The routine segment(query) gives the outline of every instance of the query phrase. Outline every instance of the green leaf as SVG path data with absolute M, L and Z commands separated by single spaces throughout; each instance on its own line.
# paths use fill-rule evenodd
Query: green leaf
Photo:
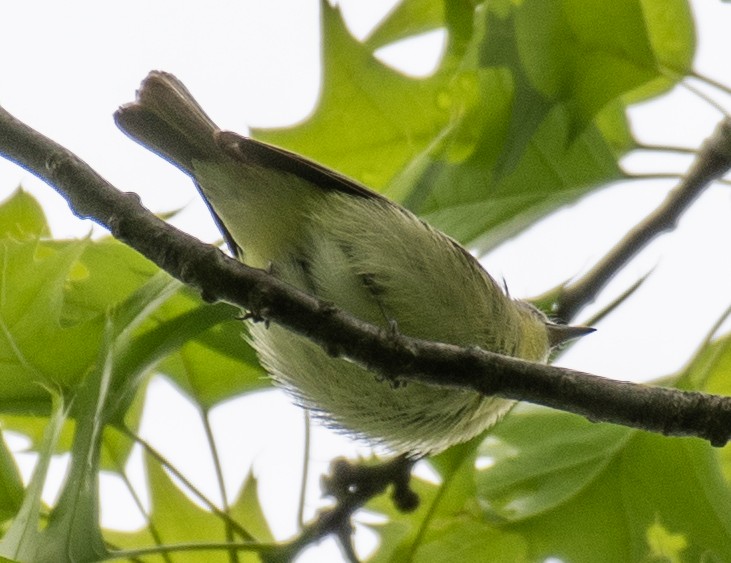
M 673 81 L 665 77 L 666 67 L 672 67 L 675 73 L 686 73 L 690 67 L 694 45 L 690 15 L 684 2 L 674 1 L 663 3 L 673 13 L 674 19 L 666 17 L 658 2 L 647 3 L 634 0 L 619 0 L 614 2 L 565 0 L 529 0 L 516 14 L 516 43 L 526 75 L 532 86 L 543 95 L 566 104 L 576 128 L 584 128 L 607 103 L 641 88 L 645 96 L 669 88 Z
M 83 303 L 88 316 L 114 303 L 117 318 L 115 324 L 125 329 L 116 346 L 118 355 L 115 388 L 119 398 L 115 407 L 120 417 L 131 398 L 129 393 L 139 387 L 140 381 L 154 366 L 169 376 L 207 408 L 226 398 L 267 385 L 255 354 L 243 337 L 245 325 L 237 319 L 238 309 L 222 303 L 212 305 L 203 302 L 187 288 L 123 245 L 111 240 L 106 240 L 83 254 L 82 261 L 88 269 L 90 278 L 86 283 L 78 283 L 68 298 L 72 304 Z M 113 284 L 95 283 L 93 276 L 107 276 L 110 271 L 118 271 Z
M 107 321 L 104 331 L 104 343 L 97 369 L 88 376 L 76 390 L 72 406 L 76 423 L 76 430 L 71 451 L 71 464 L 57 503 L 50 514 L 47 525 L 36 539 L 37 547 L 36 561 L 60 562 L 95 561 L 107 554 L 99 522 L 99 491 L 98 478 L 100 449 L 106 417 L 106 408 L 112 381 L 114 352 L 113 339 L 116 332 L 112 322 Z
M 164 361 L 164 370 L 207 409 L 221 400 L 268 384 L 253 351 L 243 338 L 243 324 L 236 319 L 238 310 L 225 304 L 207 305 L 151 263 L 124 245 L 110 239 L 99 241 L 20 241 L 0 239 L 0 254 L 6 266 L 0 277 L 0 293 L 7 298 L 0 301 L 0 408 L 4 413 L 4 426 L 27 435 L 36 447 L 40 442 L 47 420 L 36 416 L 50 413 L 50 397 L 44 386 L 54 385 L 68 390 L 82 382 L 99 357 L 103 319 L 111 309 L 118 332 L 114 338 L 114 379 L 109 402 L 109 414 L 135 428 L 136 420 L 129 410 L 146 378 L 157 364 Z M 56 444 L 60 451 L 69 451 L 74 429 L 65 428 Z M 119 457 L 113 462 L 105 457 L 104 467 L 111 468 L 124 461 Z M 125 439 L 116 452 L 117 456 L 132 445 Z
M 20 508 L 24 494 L 24 489 L 20 474 L 14 459 L 5 442 L 5 441 L 0 433 L 0 523 L 4 522 L 16 514 Z
M 23 239 L 49 236 L 50 232 L 45 215 L 40 205 L 34 197 L 19 187 L 9 198 L 0 203 L 0 238 L 6 238 Z
M 571 203 L 603 184 L 624 178 L 616 160 L 634 146 L 624 111 L 627 101 L 640 101 L 668 90 L 690 67 L 695 46 L 692 21 L 686 1 L 671 0 L 666 14 L 660 1 L 578 2 L 574 0 L 534 0 L 486 3 L 473 10 L 472 4 L 414 0 L 401 3 L 363 45 L 349 36 L 336 9 L 323 5 L 324 66 L 323 93 L 318 108 L 306 122 L 285 130 L 255 130 L 256 136 L 311 157 L 384 192 L 461 241 L 485 252 L 560 207 Z M 408 78 L 379 63 L 372 54 L 375 47 L 443 24 L 449 31 L 448 49 L 436 74 L 426 79 Z
M 669 563 L 681 563 L 682 559 L 681 557 L 682 553 L 688 546 L 688 540 L 681 534 L 673 534 L 666 529 L 658 519 L 658 520 L 648 527 L 647 534 L 647 540 L 650 550 L 650 559 L 665 561 Z
M 681 0 L 643 0 L 640 5 L 648 39 L 659 69 L 668 73 L 674 73 L 682 75 L 689 73 L 692 69 L 693 59 L 696 47 L 695 29 L 692 12 L 688 2 Z
M 707 557 L 721 561 L 731 557 L 731 494 L 721 475 L 714 450 L 702 440 L 670 438 L 619 428 L 591 424 L 571 415 L 538 411 L 513 416 L 507 425 L 498 426 L 495 433 L 499 443 L 485 447 L 485 452 L 494 455 L 495 463 L 478 475 L 478 496 L 488 518 L 501 517 L 504 523 L 498 527 L 510 534 L 518 534 L 527 542 L 532 560 L 556 557 L 566 561 L 642 561 L 656 555 L 660 536 L 657 527 L 659 521 L 666 533 L 662 542 L 663 549 L 683 543 L 683 560 L 694 561 Z
M 99 469 L 122 475 L 125 471 L 126 465 L 134 443 L 129 436 L 110 423 L 104 429 L 100 446 L 100 454 Z M 124 427 L 137 431 L 144 404 L 146 385 L 137 395 L 133 404 L 128 411 Z
M 526 563 L 530 562 L 526 542 L 517 534 L 505 533 L 494 528 L 479 518 L 464 516 L 449 519 L 441 526 L 436 527 L 430 534 L 428 539 L 417 550 L 411 561 L 429 563 L 450 563 L 457 561 L 463 563 L 488 561 L 492 563 Z
M 67 406 L 60 395 L 53 394 L 52 412 L 39 451 L 39 457 L 24 498 L 21 508 L 7 531 L 0 542 L 0 556 L 21 561 L 37 561 L 38 552 L 42 545 L 40 540 L 41 508 L 41 496 L 46 479 L 53 452 L 61 430 L 68 416 Z
M 119 332 L 115 335 L 118 347 L 128 347 L 133 337 L 133 332 L 154 314 L 176 294 L 183 287 L 181 282 L 173 278 L 161 269 L 154 274 L 116 305 L 113 312 L 115 329 Z
M 418 81 L 408 78 L 378 61 L 370 50 L 354 39 L 346 29 L 338 9 L 322 1 L 323 87 L 317 110 L 305 123 L 294 128 L 273 130 L 253 129 L 252 134 L 258 138 L 303 154 L 375 188 L 381 188 L 419 152 L 432 141 L 449 118 L 452 109 L 443 103 L 442 94 L 450 89 L 442 77 Z
M 412 560 L 420 550 L 433 541 L 436 542 L 426 550 L 432 556 L 437 556 L 432 550 L 452 540 L 444 536 L 444 527 L 451 527 L 455 518 L 461 523 L 465 516 L 475 516 L 479 514 L 474 503 L 475 492 L 474 469 L 476 450 L 482 440 L 478 437 L 466 443 L 460 444 L 429 460 L 433 468 L 439 473 L 440 481 L 438 485 L 418 479 L 412 479 L 411 485 L 419 497 L 419 506 L 414 512 L 407 514 L 398 513 L 389 499 L 383 496 L 377 498 L 368 503 L 368 508 L 391 518 L 390 522 L 372 527 L 381 537 L 384 546 L 371 561 Z
M 41 410 L 31 415 L 24 416 L 18 415 L 10 415 L 6 414 L 2 415 L 2 424 L 5 429 L 11 430 L 22 434 L 30 443 L 25 451 L 40 452 L 47 427 L 49 423 L 49 419 L 52 415 L 52 409 L 49 405 L 48 409 Z M 73 420 L 68 420 L 59 432 L 58 438 L 54 443 L 54 454 L 63 454 L 70 450 L 74 434 L 74 425 Z M 48 399 L 50 406 L 52 395 Z
M 169 376 L 190 396 L 207 411 L 218 403 L 231 397 L 272 386 L 265 372 L 258 362 L 256 354 L 244 338 L 244 326 L 240 321 L 223 323 L 220 317 L 218 323 L 195 339 L 187 342 L 174 354 L 169 356 L 159 367 L 159 371 Z M 229 320 L 231 314 L 225 313 Z
M 96 241 L 88 241 L 76 267 L 76 275 L 69 281 L 64 298 L 64 318 L 68 321 L 95 318 L 108 312 L 111 308 L 127 299 L 159 271 L 158 267 L 129 247 L 111 238 L 107 238 Z M 57 241 L 56 245 L 61 248 L 76 244 L 76 241 Z
M 719 562 L 731 556 L 731 494 L 721 475 L 714 450 L 701 440 L 669 438 L 604 424 L 593 424 L 575 416 L 535 407 L 525 407 L 516 411 L 495 429 L 479 448 L 478 465 L 486 468 L 474 471 L 474 457 L 451 450 L 435 458 L 434 466 L 445 479 L 438 485 L 415 479 L 413 483 L 423 502 L 416 512 L 405 516 L 394 512 L 383 498 L 368 507 L 390 516 L 391 521 L 373 528 L 381 534 L 383 545 L 374 560 L 440 560 L 456 553 L 465 562 L 491 560 L 540 561 L 553 556 L 565 561 L 597 562 L 654 560 L 661 556 L 690 562 L 708 557 Z
M 480 455 L 495 463 L 486 470 L 477 473 L 478 493 L 493 514 L 506 521 L 516 522 L 547 512 L 574 496 L 602 473 L 634 433 L 631 429 L 607 424 L 592 424 L 577 416 L 564 416 L 554 411 L 527 407 L 521 412 L 515 412 L 499 425 L 482 445 Z M 536 429 L 540 429 L 540 439 L 536 438 Z
M 172 544 L 188 544 L 198 542 L 227 542 L 225 523 L 217 516 L 193 503 L 180 488 L 175 485 L 161 465 L 151 457 L 146 456 L 145 461 L 150 498 L 149 526 L 136 532 L 104 531 L 107 540 L 122 549 L 134 549 L 149 546 Z M 212 550 L 178 551 L 169 556 L 177 563 L 195 563 L 201 561 L 224 563 L 230 561 L 228 551 L 222 548 Z M 266 525 L 258 520 L 260 509 L 254 499 L 255 485 L 248 481 L 249 489 L 244 491 L 238 501 L 235 510 L 239 511 L 247 507 L 255 511 L 248 516 L 259 530 L 264 532 Z M 259 561 L 258 557 L 240 550 L 239 561 Z M 146 561 L 163 561 L 161 556 L 147 556 Z
M 236 500 L 231 506 L 230 513 L 231 517 L 241 524 L 251 535 L 261 542 L 273 542 L 274 538 L 260 503 L 258 487 L 258 480 L 251 471 L 246 477 Z
M 433 504 L 438 501 L 439 487 L 419 479 L 412 478 L 411 487 L 418 494 L 420 502 L 417 510 L 411 513 L 403 514 L 396 511 L 391 500 L 384 495 L 372 499 L 367 505 L 368 509 L 389 517 L 389 521 L 382 524 L 368 524 L 370 528 L 381 537 L 381 545 L 378 551 L 368 560 L 372 563 L 385 563 L 393 561 L 408 561 L 412 559 L 416 550 L 423 542 L 423 535 L 427 530 L 423 525 L 430 517 L 430 511 Z
M 63 317 L 64 289 L 76 262 L 88 243 L 81 241 L 58 248 L 33 241 L 21 242 L 5 239 L 0 241 L 0 258 L 4 265 L 0 278 L 0 351 L 0 363 L 3 367 L 0 377 L 0 408 L 6 412 L 37 412 L 48 411 L 50 402 L 45 386 L 69 387 L 81 380 L 97 357 L 102 323 L 99 318 L 74 323 Z
M 729 377 L 731 370 L 731 334 L 726 334 L 705 346 L 701 349 L 693 360 L 682 372 L 678 381 L 681 388 L 700 389 L 709 393 L 727 396 L 731 396 L 731 381 Z M 731 445 L 728 444 L 718 451 L 718 458 L 726 483 L 731 486 Z
M 92 371 L 100 355 L 105 314 L 115 300 L 135 286 L 150 272 L 149 263 L 120 243 L 83 241 L 19 242 L 7 240 L 0 241 L 5 266 L 0 282 L 6 299 L 0 302 L 0 361 L 4 367 L 0 374 L 0 409 L 4 412 L 3 421 L 5 427 L 22 433 L 32 440 L 31 450 L 40 444 L 50 411 L 51 398 L 46 388 L 56 387 L 67 392 L 82 382 L 85 376 Z M 56 442 L 57 452 L 68 451 L 73 440 L 73 427 L 67 426 L 61 432 Z M 147 264 L 147 272 L 138 268 Z
M 570 143 L 569 117 L 563 108 L 556 107 L 535 127 L 527 123 L 521 124 L 534 134 L 522 140 L 512 138 L 504 123 L 482 127 L 467 112 L 463 121 L 471 127 L 477 124 L 471 149 L 465 152 L 464 134 L 460 139 L 462 157 L 458 160 L 448 153 L 455 147 L 445 145 L 441 153 L 434 152 L 421 158 L 408 173 L 415 176 L 396 179 L 394 186 L 403 181 L 409 186 L 405 203 L 432 224 L 466 244 L 471 244 L 484 251 L 513 236 L 557 208 L 576 200 L 600 184 L 622 177 L 612 149 L 596 126 L 587 127 L 576 140 Z M 479 74 L 481 96 L 493 93 L 494 112 L 510 111 L 514 85 L 504 71 L 485 70 Z M 520 145 L 523 141 L 522 153 L 513 155 L 504 152 Z
M 225 398 L 267 385 L 255 354 L 243 337 L 245 325 L 237 319 L 238 309 L 225 304 L 207 304 L 185 287 L 135 252 L 114 240 L 105 240 L 84 253 L 82 261 L 88 269 L 90 278 L 77 284 L 67 300 L 73 304 L 84 304 L 86 315 L 95 314 L 115 303 L 116 324 L 125 329 L 116 345 L 118 353 L 115 388 L 122 385 L 116 392 L 120 397 L 115 409 L 123 411 L 131 398 L 128 393 L 140 385 L 140 380 L 154 367 L 170 376 L 206 408 Z M 117 272 L 112 283 L 96 283 L 93 277 L 108 277 L 110 271 Z
M 379 24 L 368 37 L 365 44 L 372 50 L 391 43 L 445 26 L 446 20 L 445 10 L 451 9 L 448 2 L 429 0 L 404 0 L 397 5 Z M 456 9 L 467 13 L 471 19 L 472 6 L 467 3 L 455 3 Z
M 616 158 L 634 146 L 626 121 L 623 100 L 633 93 L 633 100 L 644 99 L 670 87 L 666 67 L 657 64 L 654 57 L 662 57 L 664 65 L 674 56 L 677 68 L 687 65 L 693 51 L 691 17 L 680 18 L 677 29 L 656 11 L 646 14 L 638 1 L 632 0 L 595 6 L 596 2 L 585 5 L 570 1 L 530 0 L 509 6 L 488 4 L 476 21 L 479 27 L 460 73 L 471 67 L 479 85 L 477 102 L 467 106 L 463 115 L 428 153 L 422 153 L 393 183 L 388 192 L 439 228 L 484 252 L 524 229 L 548 213 L 581 197 L 598 186 L 622 177 Z M 592 21 L 597 13 L 606 19 L 606 28 L 624 28 L 627 19 L 640 18 L 631 24 L 644 32 L 619 48 Z M 636 44 L 640 52 L 632 53 L 626 69 L 603 72 L 604 58 L 624 60 L 621 55 Z M 656 30 L 663 41 L 650 40 L 644 28 Z M 595 53 L 597 60 L 585 56 L 587 51 Z
M 728 376 L 731 371 L 731 334 L 727 334 L 709 343 L 699 350 L 688 366 L 684 368 L 677 379 L 677 384 L 680 388 L 702 390 L 715 394 L 726 395 L 731 395 L 731 382 Z

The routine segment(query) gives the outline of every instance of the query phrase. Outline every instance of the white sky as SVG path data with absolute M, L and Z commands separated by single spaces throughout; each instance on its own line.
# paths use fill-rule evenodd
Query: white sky
M 187 207 L 175 223 L 207 241 L 219 237 L 188 179 L 171 166 L 124 137 L 110 118 L 117 105 L 133 100 L 135 88 L 150 69 L 164 69 L 179 76 L 220 126 L 245 133 L 248 126 L 283 126 L 304 119 L 316 104 L 319 75 L 319 35 L 318 2 L 311 0 L 230 1 L 128 0 L 122 4 L 85 0 L 4 2 L 0 38 L 0 103 L 13 114 L 77 153 L 119 188 L 140 193 L 146 205 L 157 212 Z M 678 370 L 731 299 L 731 262 L 727 245 L 731 237 L 731 199 L 728 186 L 715 186 L 705 193 L 672 233 L 656 241 L 617 278 L 600 300 L 600 306 L 654 266 L 655 272 L 627 306 L 599 326 L 600 330 L 577 346 L 562 360 L 565 365 L 620 379 L 644 379 Z M 529 233 L 501 247 L 486 258 L 487 269 L 496 277 L 505 277 L 514 295 L 533 296 L 586 268 L 663 198 L 672 180 L 627 184 L 604 191 L 541 223 Z M 253 459 L 270 513 L 276 514 L 275 531 L 282 537 L 294 532 L 300 450 L 302 414 L 274 391 L 222 405 L 214 414 L 232 497 Z M 194 411 L 162 381 L 152 386 L 150 402 L 165 401 L 165 406 L 147 410 L 142 433 L 193 475 L 193 482 L 217 499 L 212 466 L 202 461 L 207 448 Z M 680 88 L 666 99 L 632 110 L 635 132 L 646 142 L 694 147 L 713 130 L 720 114 Z M 700 30 L 696 70 L 731 84 L 729 69 L 731 3 L 698 0 L 693 3 Z M 0 201 L 21 184 L 43 201 L 56 236 L 81 236 L 91 227 L 75 219 L 52 190 L 16 166 L 0 160 Z M 432 68 L 440 48 L 440 35 L 433 35 L 405 52 L 389 54 L 412 73 L 423 74 Z M 318 430 L 313 455 L 316 462 L 310 493 L 312 504 L 317 500 L 317 473 L 332 456 L 355 451 L 347 439 Z M 392 1 L 347 2 L 345 15 L 355 35 L 364 37 Z M 634 170 L 651 172 L 684 171 L 688 159 L 642 159 L 632 156 L 625 163 Z M 133 525 L 140 520 L 118 496 L 102 513 L 109 525 Z M 332 545 L 303 557 L 302 561 L 339 560 Z M 271 435 L 241 438 L 242 432 L 225 432 L 230 428 L 271 428 Z M 18 457 L 26 477 L 32 466 L 32 456 L 23 454 Z M 373 540 L 361 535 L 364 547 Z M 105 478 L 104 487 L 116 487 Z

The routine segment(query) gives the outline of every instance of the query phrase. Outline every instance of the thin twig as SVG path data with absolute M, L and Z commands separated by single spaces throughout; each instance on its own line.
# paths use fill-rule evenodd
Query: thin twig
M 658 180 L 670 179 L 675 180 L 682 179 L 682 174 L 678 173 L 666 173 L 625 173 L 624 179 L 628 181 L 635 181 Z
M 727 117 L 720 122 L 713 133 L 701 146 L 694 162 L 688 172 L 675 189 L 671 191 L 661 205 L 628 233 L 604 258 L 579 280 L 565 287 L 553 312 L 560 319 L 567 321 L 573 319 L 580 309 L 591 302 L 619 270 L 660 233 L 673 229 L 683 213 L 710 183 L 724 175 L 731 166 L 731 120 Z
M 214 435 L 210 423 L 208 409 L 201 409 L 200 415 L 206 436 L 215 470 L 216 478 L 222 502 L 222 511 L 229 516 L 225 523 L 225 529 L 226 539 L 229 543 L 234 541 L 234 531 L 230 523 L 230 506 L 223 476 L 222 467 Z M 232 563 L 237 563 L 239 560 L 237 551 L 234 549 L 229 550 L 229 558 Z
M 252 269 L 158 219 L 141 205 L 136 195 L 120 193 L 71 152 L 29 128 L 0 108 L 0 152 L 43 179 L 61 193 L 79 216 L 88 217 L 108 227 L 117 238 L 130 245 L 178 279 L 200 290 L 204 299 L 230 302 L 252 311 L 255 317 L 278 323 L 320 345 L 334 357 L 343 357 L 393 381 L 399 378 L 532 402 L 575 413 L 588 418 L 671 435 L 701 437 L 720 447 L 731 437 L 731 398 L 616 381 L 558 367 L 536 364 L 480 350 L 414 339 L 365 323 L 348 313 L 285 284 L 261 270 Z M 701 156 L 686 180 L 665 205 L 654 214 L 648 224 L 640 225 L 623 248 L 611 253 L 590 282 L 570 289 L 568 305 L 564 302 L 562 312 L 565 317 L 608 280 L 614 270 L 657 233 L 673 225 L 679 215 L 707 183 L 725 171 L 731 162 L 731 124 L 724 120 L 711 140 L 702 147 Z
M 217 506 L 191 482 L 171 463 L 157 450 L 148 442 L 128 428 L 119 426 L 118 429 L 134 441 L 140 444 L 147 453 L 159 463 L 166 468 L 186 487 L 210 510 L 225 522 L 228 527 L 246 541 L 253 541 L 255 538 L 244 529 L 239 523 L 232 519 L 230 515 L 222 510 Z
M 241 542 L 237 543 L 225 542 L 190 542 L 192 543 L 169 544 L 158 546 L 137 549 L 123 550 L 109 553 L 98 561 L 112 561 L 120 559 L 125 559 L 138 558 L 149 555 L 156 555 L 204 551 L 211 551 L 232 550 L 253 552 L 262 554 L 271 551 L 275 551 L 279 549 L 279 544 L 269 544 L 254 542 Z
M 640 141 L 636 141 L 635 146 L 636 146 L 635 150 L 666 152 L 673 152 L 685 155 L 694 155 L 698 152 L 695 148 L 691 148 L 676 146 L 644 143 Z
M 306 492 L 309 476 L 311 448 L 311 419 L 309 411 L 303 408 L 304 429 L 303 462 L 297 511 L 297 521 L 298 529 L 304 528 L 304 512 L 306 496 Z
M 696 87 L 686 80 L 683 80 L 678 84 L 682 87 L 686 89 L 695 95 L 715 109 L 722 115 L 727 115 L 726 109 L 718 102 L 715 99 Z
M 146 521 L 148 530 L 155 544 L 159 546 L 164 544 L 155 524 L 152 520 L 143 503 L 136 489 L 132 484 L 124 467 L 120 465 L 115 456 L 114 460 L 117 470 L 117 472 L 125 485 L 132 498 L 134 503 L 139 511 Z M 161 556 L 166 563 L 171 563 L 171 559 L 167 553 L 162 553 Z M 107 543 L 108 548 L 112 550 L 120 550 L 115 546 Z M 138 561 L 136 558 L 130 558 L 131 560 Z
M 156 546 L 161 546 L 164 544 L 156 525 L 150 517 L 149 513 L 145 510 L 141 500 L 137 492 L 132 485 L 126 472 L 120 468 L 119 473 L 133 500 L 138 509 L 144 516 L 147 523 L 147 528 Z M 162 553 L 161 556 L 166 563 L 173 563 L 168 553 Z M 113 546 L 109 546 L 117 550 L 120 549 Z
M 731 95 L 731 89 L 726 85 L 710 77 L 697 72 L 698 71 L 691 71 L 688 76 L 699 80 L 708 84 L 722 92 L 728 95 Z
M 262 559 L 268 563 L 290 562 L 307 546 L 329 535 L 333 535 L 338 539 L 345 558 L 351 563 L 358 562 L 352 543 L 352 531 L 351 516 L 372 498 L 384 492 L 390 485 L 393 489 L 391 497 L 397 509 L 403 512 L 410 512 L 416 509 L 419 501 L 417 495 L 410 487 L 410 474 L 415 461 L 405 456 L 399 456 L 377 464 L 364 464 L 352 463 L 344 459 L 337 459 L 333 461 L 329 475 L 323 479 L 323 488 L 326 494 L 336 499 L 334 506 L 321 511 L 310 524 L 305 527 L 296 538 L 280 545 L 278 549 L 262 554 Z

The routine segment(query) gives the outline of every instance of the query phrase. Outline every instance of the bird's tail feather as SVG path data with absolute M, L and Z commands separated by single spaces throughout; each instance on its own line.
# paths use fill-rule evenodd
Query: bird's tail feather
M 132 139 L 152 150 L 190 175 L 194 174 L 192 162 L 195 159 L 209 159 L 221 153 L 214 136 L 219 129 L 203 110 L 183 84 L 171 74 L 160 71 L 151 71 L 143 81 L 137 93 L 136 101 L 120 107 L 114 114 L 117 125 Z

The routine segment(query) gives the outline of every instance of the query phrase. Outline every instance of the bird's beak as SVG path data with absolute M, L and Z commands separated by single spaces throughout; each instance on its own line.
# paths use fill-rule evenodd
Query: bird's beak
M 551 323 L 547 323 L 548 340 L 551 348 L 568 341 L 585 335 L 597 330 L 591 327 L 562 325 Z

